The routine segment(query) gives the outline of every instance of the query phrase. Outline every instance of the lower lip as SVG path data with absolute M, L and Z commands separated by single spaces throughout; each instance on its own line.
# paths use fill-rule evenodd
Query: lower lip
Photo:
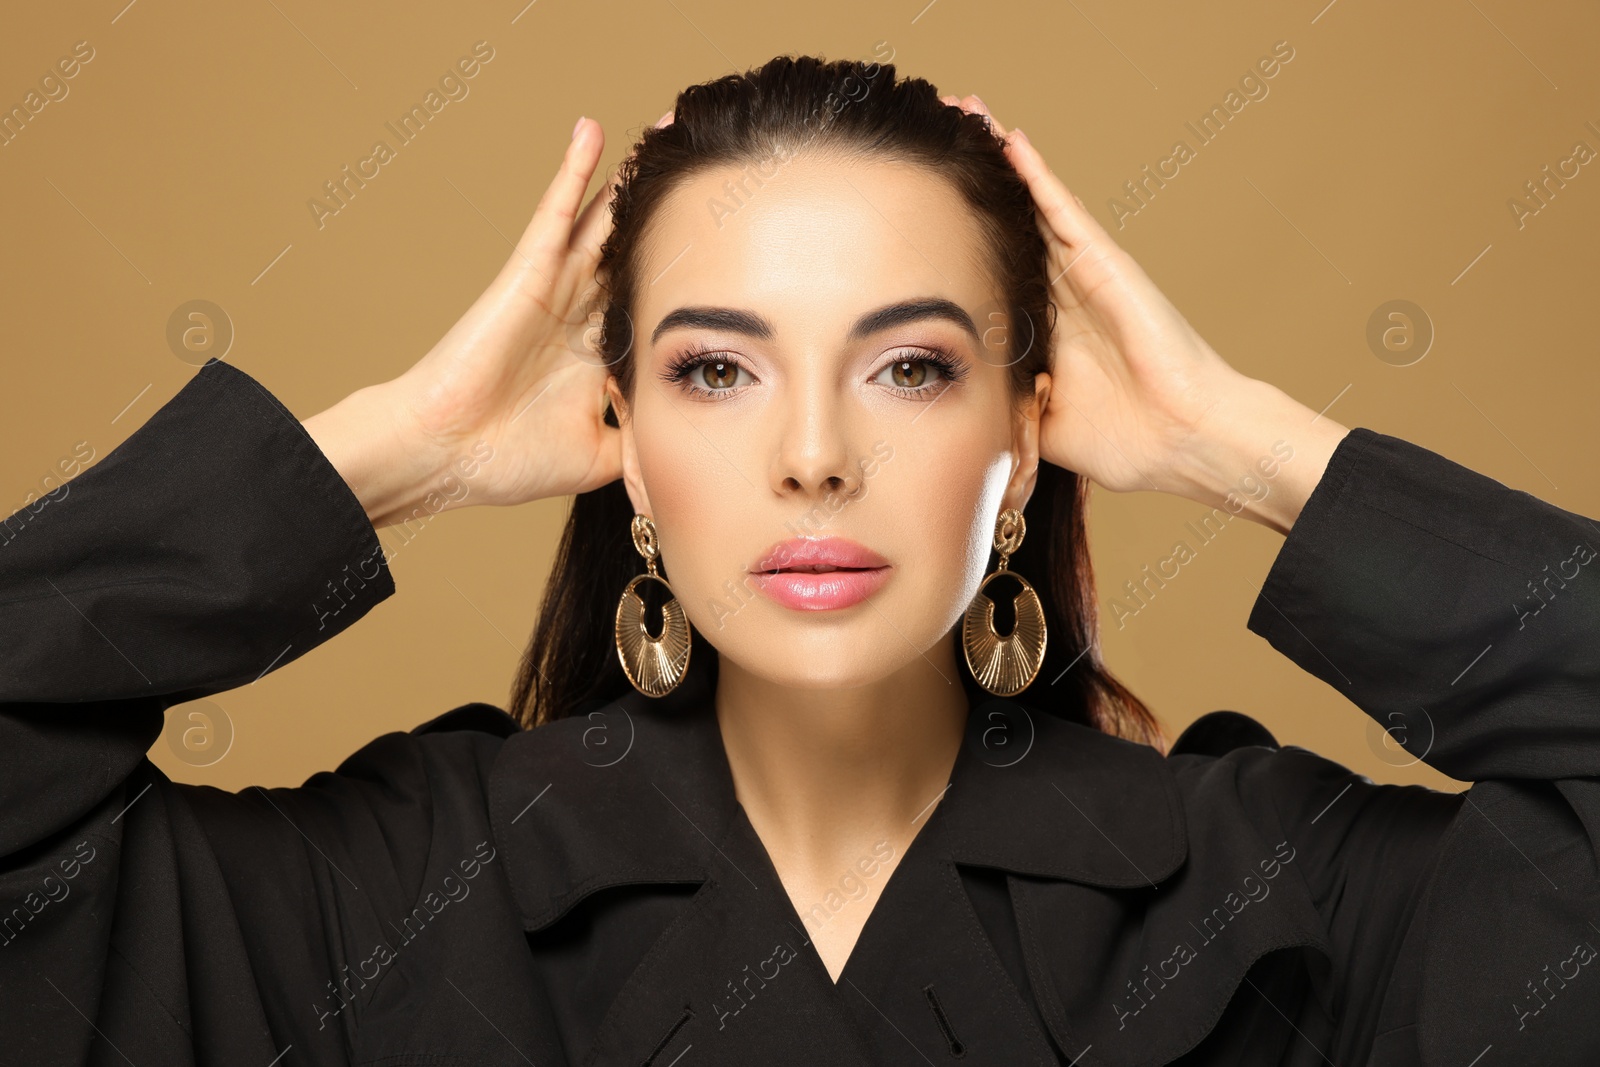
M 888 578 L 889 567 L 825 572 L 806 572 L 796 571 L 752 574 L 754 582 L 761 591 L 778 603 L 791 609 L 816 611 L 846 608 L 865 600 L 879 589 Z

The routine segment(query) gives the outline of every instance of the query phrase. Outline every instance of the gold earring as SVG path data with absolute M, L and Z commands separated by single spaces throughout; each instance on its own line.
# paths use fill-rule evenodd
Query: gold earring
M 691 630 L 686 616 L 675 596 L 662 606 L 662 632 L 658 638 L 650 634 L 645 623 L 645 604 L 634 588 L 646 579 L 658 582 L 671 594 L 671 586 L 657 574 L 658 542 L 653 521 L 644 515 L 635 515 L 632 522 L 632 535 L 635 548 L 646 559 L 647 571 L 633 578 L 624 589 L 618 605 L 615 624 L 615 638 L 619 659 L 628 678 L 637 690 L 650 697 L 661 697 L 672 691 L 686 675 L 691 651 Z
M 996 696 L 1009 697 L 1023 690 L 1032 682 L 1042 665 L 1047 637 L 1046 621 L 1041 601 L 1032 586 L 1018 574 L 1008 570 L 1008 560 L 1021 544 L 1025 533 L 1024 517 L 1018 509 L 1008 507 L 997 519 L 994 546 L 1001 554 L 997 569 L 986 576 L 964 614 L 963 629 L 963 648 L 968 667 L 982 688 Z M 982 590 L 1000 574 L 1008 574 L 1022 585 L 1013 602 L 1015 620 L 1011 633 L 1001 636 L 994 628 L 995 603 Z

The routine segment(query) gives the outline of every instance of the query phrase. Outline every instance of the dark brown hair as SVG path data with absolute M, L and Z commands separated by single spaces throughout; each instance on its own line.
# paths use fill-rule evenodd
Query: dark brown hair
M 611 230 L 597 272 L 605 302 L 599 347 L 627 399 L 633 398 L 632 317 L 646 229 L 666 198 L 692 176 L 711 167 L 745 167 L 749 181 L 760 181 L 773 162 L 803 151 L 921 164 L 957 189 L 984 231 L 1008 323 L 1023 325 L 1011 331 L 1013 396 L 1019 402 L 1032 395 L 1034 374 L 1048 369 L 1055 310 L 1049 299 L 1047 248 L 1029 191 L 984 118 L 941 103 L 936 87 L 921 78 L 896 79 L 894 65 L 782 55 L 751 71 L 688 87 L 678 95 L 670 125 L 647 129 L 619 170 Z M 643 568 L 628 531 L 634 509 L 621 480 L 574 498 L 534 631 L 513 690 L 511 710 L 528 727 L 600 707 L 633 689 L 619 663 L 614 640 L 615 605 L 625 584 Z M 1049 634 L 1045 661 L 1033 683 L 1013 699 L 1097 729 L 1164 749 L 1167 743 L 1156 717 L 1103 666 L 1086 525 L 1089 482 L 1073 472 L 1041 461 L 1036 486 L 1024 512 L 1029 534 L 1009 565 L 1033 584 L 1044 604 Z M 714 687 L 717 653 L 697 634 L 689 671 L 705 671 Z M 987 698 L 958 655 L 961 677 L 975 708 Z M 1010 627 L 1009 597 L 997 598 L 997 626 Z

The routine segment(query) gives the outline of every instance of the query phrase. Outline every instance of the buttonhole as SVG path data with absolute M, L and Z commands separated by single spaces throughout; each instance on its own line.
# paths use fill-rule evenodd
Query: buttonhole
M 936 994 L 931 983 L 923 991 L 934 1014 L 938 1026 L 948 1045 L 950 1051 L 953 1056 L 960 1057 L 964 1056 L 966 1049 L 964 1044 L 956 1035 Z
M 671 1026 L 642 1063 L 641 1067 L 652 1067 L 658 1057 L 676 1034 L 693 1016 L 692 1006 L 685 1004 L 684 1011 L 677 1021 Z

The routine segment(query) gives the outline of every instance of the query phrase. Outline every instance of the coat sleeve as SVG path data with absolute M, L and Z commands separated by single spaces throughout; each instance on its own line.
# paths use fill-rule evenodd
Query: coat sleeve
M 472 782 L 486 758 L 488 734 L 388 735 L 299 789 L 248 789 L 236 794 L 172 783 L 145 758 L 169 706 L 252 683 L 345 630 L 395 591 L 382 546 L 353 493 L 290 412 L 245 372 L 213 360 L 121 445 L 53 493 L 0 522 L 0 1004 L 0 1045 L 21 1062 L 272 1062 L 292 1041 L 297 1063 L 344 1063 L 357 1014 L 336 984 L 382 935 L 377 917 L 406 914 L 432 862 L 435 824 L 443 820 L 432 781 Z M 449 849 L 472 855 L 473 841 L 451 841 Z
M 1600 1063 L 1600 925 L 1600 532 L 1595 523 L 1400 439 L 1357 427 L 1343 439 L 1276 558 L 1249 616 L 1248 627 L 1297 664 L 1339 691 L 1369 716 L 1368 739 L 1473 785 L 1463 795 L 1375 783 L 1301 748 L 1240 751 L 1239 779 L 1302 854 L 1298 867 L 1329 930 L 1345 1042 L 1328 1055 L 1351 1054 L 1374 1038 L 1376 1063 Z

